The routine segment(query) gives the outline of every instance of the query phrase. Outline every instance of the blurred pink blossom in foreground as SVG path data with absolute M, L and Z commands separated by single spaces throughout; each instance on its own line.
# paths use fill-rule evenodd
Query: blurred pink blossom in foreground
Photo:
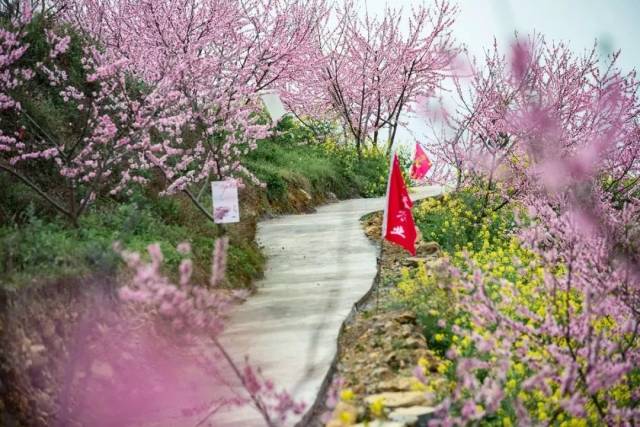
M 215 287 L 224 275 L 227 242 L 225 237 L 217 240 L 213 261 L 211 288 L 191 284 L 191 260 L 183 258 L 179 270 L 179 286 L 161 273 L 163 255 L 158 245 L 150 245 L 148 249 L 150 261 L 146 263 L 138 253 L 123 251 L 116 246 L 133 274 L 128 285 L 119 289 L 120 301 L 108 297 L 96 298 L 92 315 L 79 321 L 59 398 L 62 408 L 59 425 L 81 424 L 95 426 L 162 425 L 204 425 L 211 415 L 224 407 L 249 405 L 259 411 L 268 426 L 280 425 L 290 413 L 302 414 L 305 404 L 295 401 L 286 391 L 279 391 L 271 380 L 263 378 L 259 368 L 253 367 L 246 355 L 230 355 L 218 340 L 224 326 L 224 319 L 236 298 L 245 296 L 243 292 L 233 292 Z M 188 244 L 182 244 L 179 249 L 185 254 L 189 252 Z M 238 394 L 238 385 L 243 392 Z

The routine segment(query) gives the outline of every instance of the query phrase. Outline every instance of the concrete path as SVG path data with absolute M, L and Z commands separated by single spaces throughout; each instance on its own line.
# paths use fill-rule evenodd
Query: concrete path
M 241 361 L 244 354 L 249 354 L 253 363 L 261 367 L 265 377 L 273 379 L 277 385 L 290 391 L 297 400 L 303 399 L 309 406 L 313 403 L 335 355 L 340 326 L 350 312 L 354 303 L 369 290 L 376 274 L 376 259 L 377 249 L 364 235 L 359 219 L 365 214 L 383 209 L 384 198 L 348 200 L 321 207 L 313 214 L 284 216 L 259 223 L 258 238 L 268 258 L 264 279 L 257 284 L 258 292 L 235 311 L 229 322 L 222 340 L 233 355 Z M 264 422 L 253 408 L 247 407 L 216 415 L 212 420 L 214 426 L 264 426 Z M 410 193 L 413 200 L 435 195 L 440 192 L 440 187 L 420 187 Z M 287 423 L 293 425 L 297 420 L 292 419 Z

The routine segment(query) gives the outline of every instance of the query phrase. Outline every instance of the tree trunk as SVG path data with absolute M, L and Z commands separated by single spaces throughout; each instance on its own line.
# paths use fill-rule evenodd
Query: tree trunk
M 211 221 L 215 223 L 214 215 L 210 212 L 198 201 L 196 196 L 187 189 L 185 188 L 183 191 L 191 200 L 198 209 Z
M 390 132 L 389 143 L 387 149 L 387 157 L 390 157 L 394 143 L 396 134 L 397 127 L 397 123 L 395 123 L 391 128 Z

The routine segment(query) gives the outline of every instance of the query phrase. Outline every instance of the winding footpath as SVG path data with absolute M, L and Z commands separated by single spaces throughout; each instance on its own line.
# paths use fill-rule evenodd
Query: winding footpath
M 237 309 L 229 320 L 222 340 L 232 355 L 250 355 L 252 364 L 262 367 L 263 376 L 274 380 L 278 388 L 285 388 L 298 400 L 304 400 L 308 406 L 314 402 L 329 371 L 337 350 L 337 340 L 341 325 L 349 315 L 354 304 L 369 291 L 375 278 L 377 248 L 366 237 L 361 227 L 360 218 L 365 214 L 383 209 L 385 198 L 348 200 L 320 207 L 314 214 L 284 216 L 261 222 L 258 229 L 258 240 L 268 258 L 264 279 L 257 284 L 258 292 Z M 264 426 L 264 421 L 256 410 L 249 407 L 216 414 L 211 420 L 214 426 Z M 413 201 L 441 193 L 440 187 L 420 187 L 411 191 Z M 289 419 L 287 425 L 294 425 L 300 419 Z

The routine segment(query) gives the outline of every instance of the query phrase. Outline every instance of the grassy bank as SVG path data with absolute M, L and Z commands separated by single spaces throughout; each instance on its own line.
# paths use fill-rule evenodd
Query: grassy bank
M 291 189 L 302 189 L 314 198 L 316 202 L 321 202 L 332 194 L 339 199 L 355 197 L 372 197 L 382 195 L 386 189 L 387 161 L 380 151 L 373 149 L 365 150 L 362 158 L 358 159 L 353 147 L 336 144 L 330 139 L 322 143 L 315 143 L 313 134 L 307 132 L 290 118 L 286 118 L 279 124 L 278 131 L 282 132 L 278 138 L 262 141 L 256 150 L 247 155 L 246 166 L 266 185 L 266 195 L 269 207 L 277 210 L 292 211 L 296 210 L 287 198 L 291 193 Z
M 142 251 L 151 243 L 159 242 L 167 260 L 168 271 L 176 271 L 180 258 L 175 248 L 180 242 L 189 241 L 193 249 L 195 278 L 204 281 L 209 273 L 210 259 L 215 240 L 224 233 L 230 237 L 227 286 L 247 289 L 253 280 L 261 275 L 264 260 L 254 240 L 257 221 L 266 214 L 305 212 L 330 199 L 380 195 L 384 191 L 386 159 L 380 154 L 370 151 L 360 162 L 351 147 L 340 147 L 332 143 L 317 144 L 293 122 L 288 120 L 281 124 L 279 137 L 258 142 L 258 148 L 247 156 L 246 165 L 266 187 L 248 185 L 240 192 L 242 216 L 241 223 L 222 228 L 209 222 L 186 197 L 179 195 L 167 197 L 159 197 L 151 190 L 140 190 L 125 198 L 100 198 L 94 208 L 81 218 L 78 228 L 71 227 L 65 219 L 50 211 L 25 186 L 0 173 L 0 282 L 4 288 L 18 288 L 30 284 L 62 281 L 66 278 L 87 276 L 95 273 L 115 275 L 121 263 L 112 249 L 113 242 L 119 241 L 128 249 Z M 209 194 L 205 190 L 202 201 L 204 206 L 211 206 Z

